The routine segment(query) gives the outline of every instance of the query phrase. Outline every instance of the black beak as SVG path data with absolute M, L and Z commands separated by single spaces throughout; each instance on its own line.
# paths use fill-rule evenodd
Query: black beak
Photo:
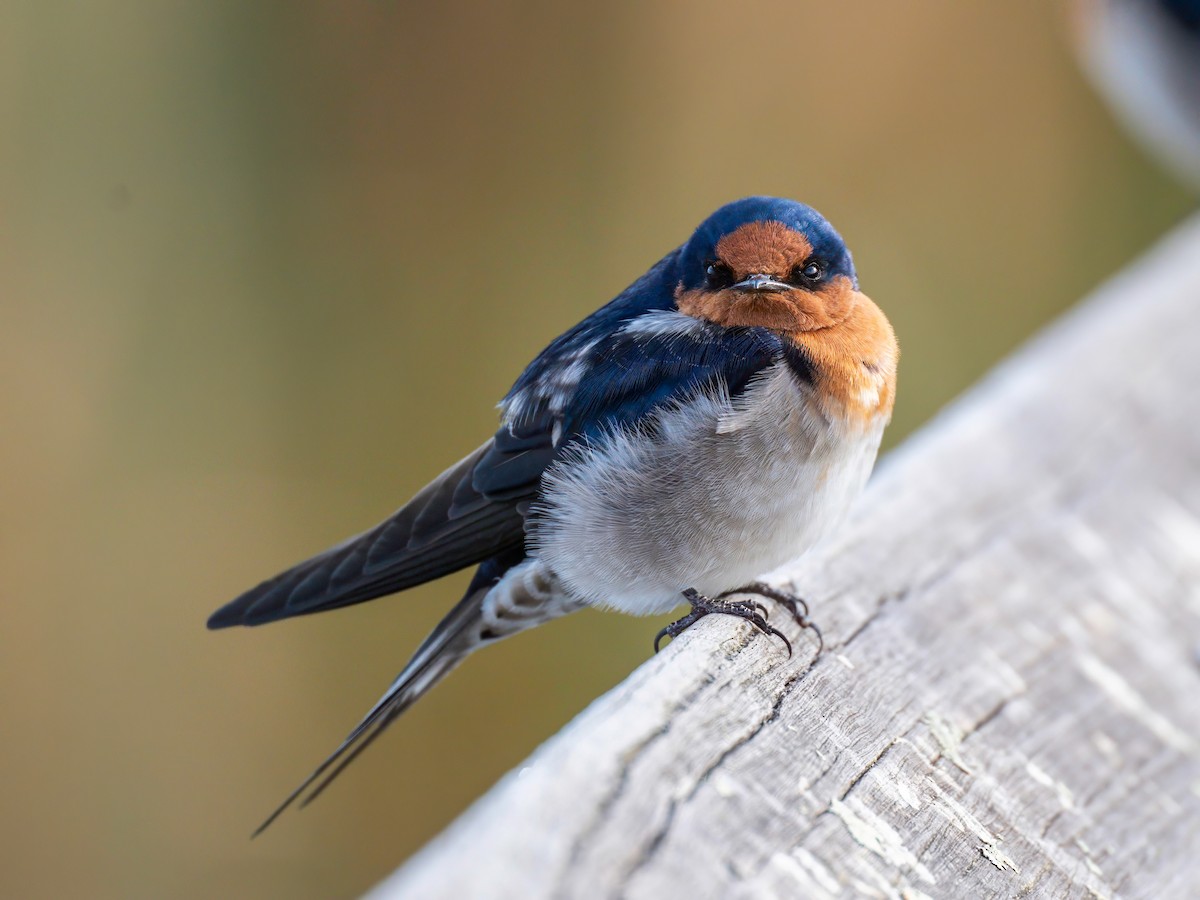
M 772 279 L 769 275 L 761 274 L 754 274 L 731 286 L 736 290 L 752 292 L 776 292 L 793 290 L 792 285 Z

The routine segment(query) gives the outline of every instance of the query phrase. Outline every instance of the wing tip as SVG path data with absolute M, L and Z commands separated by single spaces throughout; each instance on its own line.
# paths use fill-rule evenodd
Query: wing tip
M 254 626 L 268 623 L 289 616 L 287 609 L 275 608 L 263 604 L 261 587 L 242 595 L 219 608 L 208 617 L 206 625 L 209 630 L 219 630 L 239 625 Z
M 218 630 L 242 624 L 243 620 L 242 610 L 236 600 L 219 608 L 210 615 L 206 621 L 207 630 Z

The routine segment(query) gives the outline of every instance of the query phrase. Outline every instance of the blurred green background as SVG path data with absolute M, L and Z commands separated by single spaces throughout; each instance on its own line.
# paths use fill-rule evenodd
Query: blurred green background
M 590 611 L 481 653 L 405 717 L 316 804 L 249 843 L 248 833 L 364 712 L 465 584 L 458 576 L 396 598 L 262 629 L 206 633 L 203 620 L 218 604 L 289 564 L 373 523 L 493 432 L 496 400 L 541 346 L 629 283 L 719 204 L 750 192 L 789 195 L 822 209 L 854 248 L 863 286 L 893 318 L 904 350 L 893 444 L 1089 288 L 1130 260 L 1191 207 L 1187 195 L 1153 170 L 1110 121 L 1073 66 L 1064 10 L 1038 0 L 1002 4 L 797 2 L 605 4 L 21 2 L 0 9 L 0 531 L 1 893 L 3 897 L 348 897 L 379 880 L 589 702 L 646 659 L 657 623 Z

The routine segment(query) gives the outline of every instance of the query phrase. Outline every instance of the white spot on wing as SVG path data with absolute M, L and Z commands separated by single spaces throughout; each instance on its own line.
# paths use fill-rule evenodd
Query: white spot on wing
M 648 338 L 652 337 L 693 336 L 698 337 L 709 332 L 712 327 L 709 323 L 674 310 L 659 310 L 644 314 L 627 322 L 620 330 L 618 334 Z
M 583 354 L 585 349 L 566 366 L 555 372 L 545 387 L 548 406 L 552 413 L 559 414 L 563 411 L 578 385 L 590 367 Z
M 510 428 L 540 407 L 545 407 L 554 418 L 553 440 L 557 444 L 562 432 L 561 415 L 590 368 L 590 363 L 586 357 L 597 341 L 591 341 L 579 347 L 570 355 L 559 360 L 556 365 L 547 371 L 541 380 L 528 386 L 500 404 L 504 424 Z

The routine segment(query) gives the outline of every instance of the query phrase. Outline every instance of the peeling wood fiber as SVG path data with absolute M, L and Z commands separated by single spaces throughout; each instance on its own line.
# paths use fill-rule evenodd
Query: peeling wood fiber
M 828 649 L 813 662 L 811 638 L 790 629 L 796 655 L 729 618 L 706 618 L 595 703 L 374 892 L 373 897 L 731 898 L 1200 897 L 1200 412 L 1200 219 L 1195 219 L 1045 333 L 888 458 L 841 537 L 779 575 L 809 600 Z

